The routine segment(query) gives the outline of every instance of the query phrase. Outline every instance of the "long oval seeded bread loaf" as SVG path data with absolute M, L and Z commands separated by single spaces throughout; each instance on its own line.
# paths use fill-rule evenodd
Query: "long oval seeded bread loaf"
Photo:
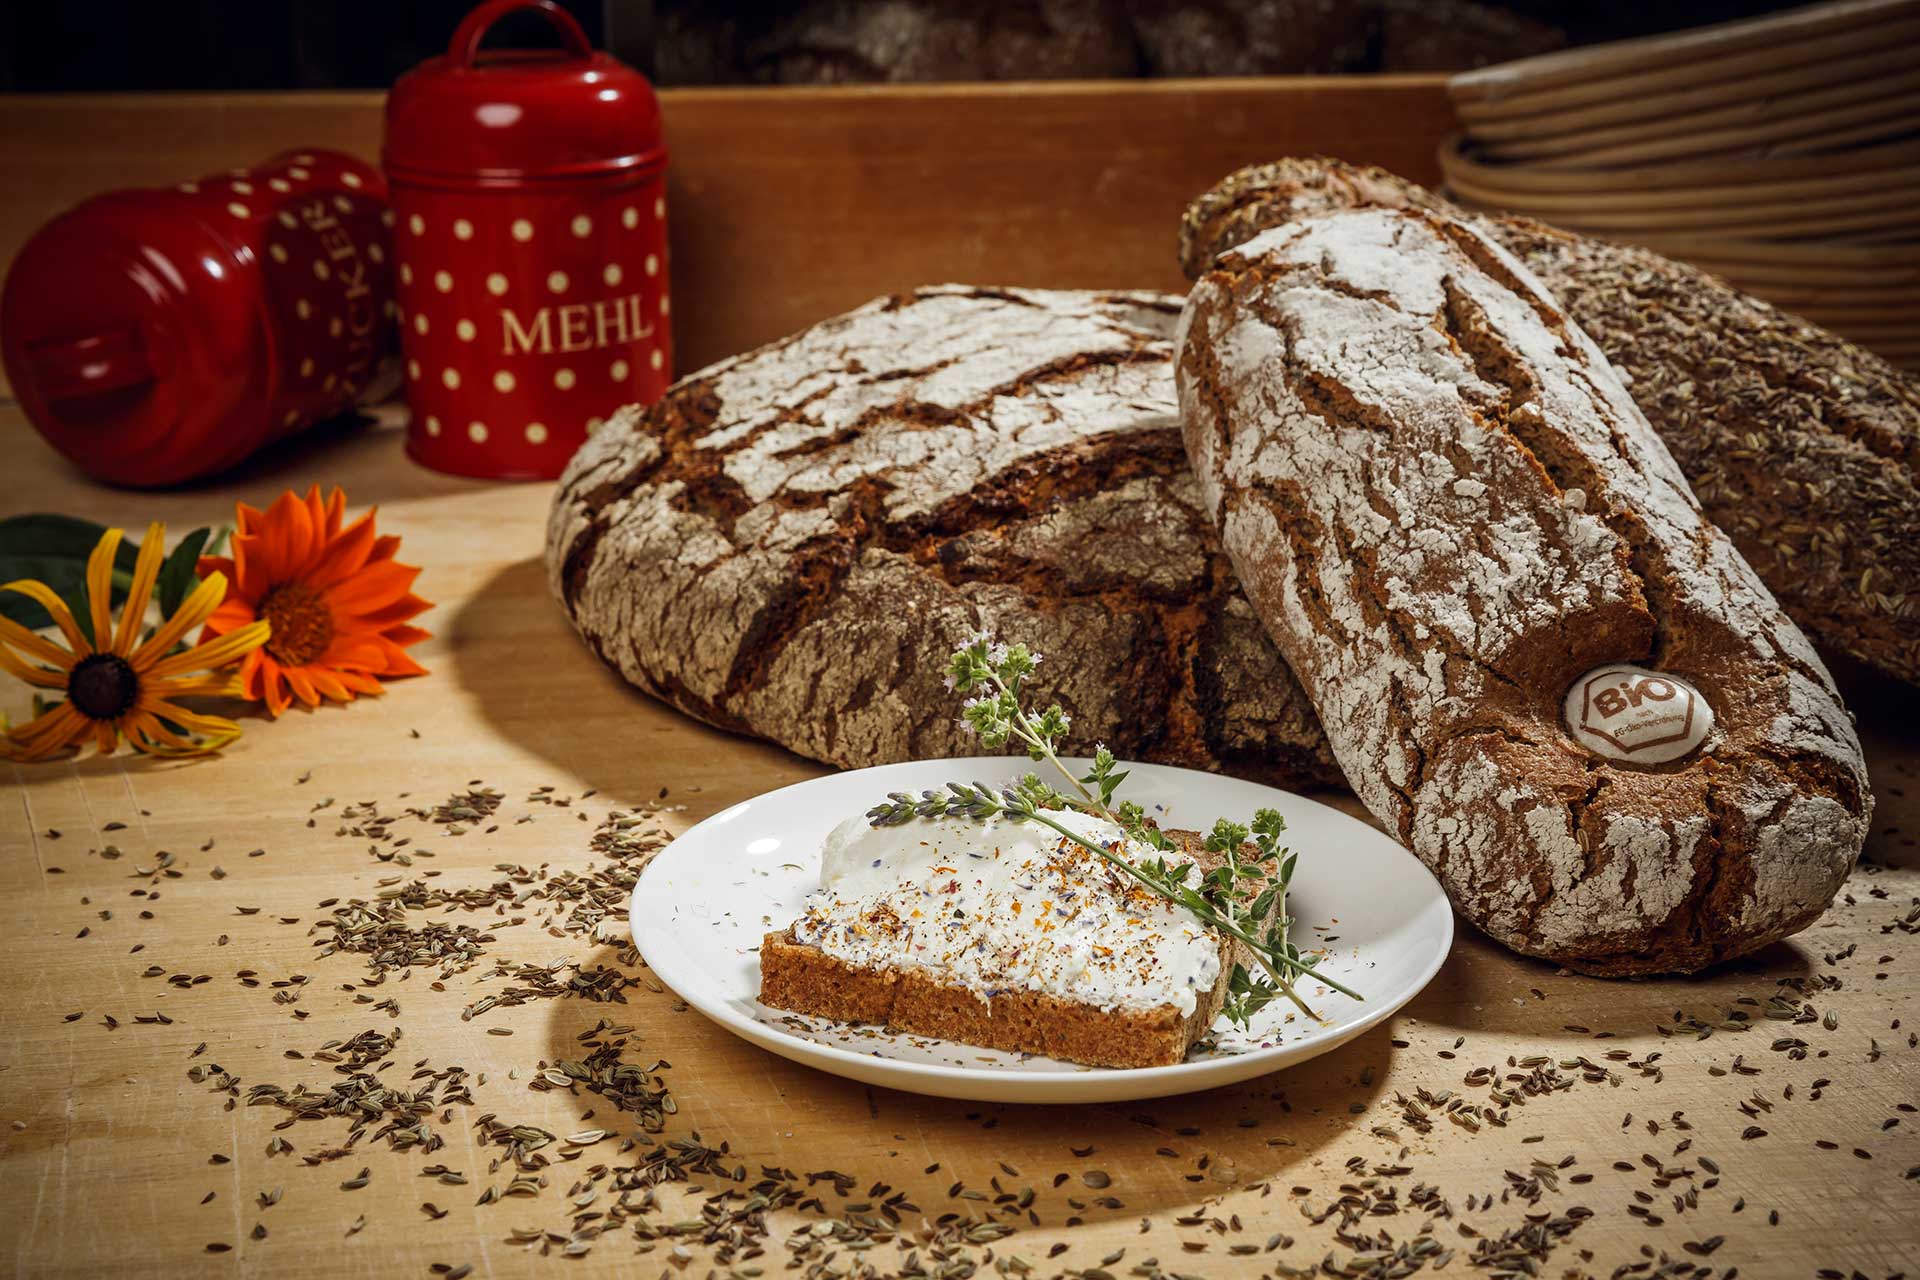
M 1534 274 L 1623 374 L 1636 404 L 1675 457 L 1710 518 L 1727 532 L 1791 616 L 1830 652 L 1845 654 L 1907 681 L 1920 683 L 1920 381 L 1832 333 L 1794 317 L 1699 270 L 1643 250 L 1549 228 L 1532 220 L 1468 215 L 1413 184 L 1381 171 L 1319 158 L 1297 158 L 1241 169 L 1194 202 L 1182 222 L 1180 252 L 1189 277 L 1201 275 L 1216 255 L 1271 227 L 1334 209 L 1365 207 L 1429 208 L 1461 218 L 1513 254 Z
M 1818 657 L 1725 536 L 1704 518 L 1683 477 L 1599 351 L 1513 258 L 1468 226 L 1419 210 L 1325 214 L 1264 233 L 1216 259 L 1186 303 L 1176 369 L 1189 456 L 1244 588 L 1314 702 L 1348 778 L 1369 808 L 1437 873 L 1464 915 L 1508 946 L 1596 974 L 1689 971 L 1803 928 L 1824 909 L 1858 856 L 1872 803 L 1852 725 Z M 1677 738 L 1712 727 L 1691 751 L 1606 754 L 1571 731 L 1562 707 L 1582 688 L 1606 713 L 1690 688 Z
M 586 642 L 632 683 L 696 717 L 843 767 L 977 751 L 941 678 L 948 654 L 967 633 L 986 625 L 1047 655 L 1046 682 L 1073 717 L 1075 743 L 1107 742 L 1121 756 L 1233 771 L 1294 786 L 1339 778 L 1311 710 L 1235 584 L 1187 468 L 1173 396 L 1170 339 L 1180 302 L 1176 297 L 944 287 L 880 301 L 681 380 L 651 411 L 618 413 L 577 455 L 561 481 L 550 516 L 546 559 L 555 593 Z

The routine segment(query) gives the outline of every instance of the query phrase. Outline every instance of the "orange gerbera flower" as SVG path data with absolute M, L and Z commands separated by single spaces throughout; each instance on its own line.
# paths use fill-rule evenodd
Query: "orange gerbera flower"
M 59 595 L 42 582 L 22 579 L 0 587 L 32 598 L 50 614 L 67 642 L 67 647 L 0 616 L 0 667 L 30 684 L 65 691 L 65 701 L 0 737 L 0 755 L 16 760 L 40 760 L 93 738 L 102 754 L 113 752 L 121 735 L 138 750 L 159 754 L 197 754 L 216 750 L 239 736 L 241 728 L 230 720 L 188 711 L 172 700 L 181 696 L 235 694 L 232 675 L 219 670 L 260 649 L 270 624 L 255 621 L 176 654 L 168 654 L 188 631 L 209 619 L 226 593 L 227 581 L 218 573 L 210 574 L 145 641 L 135 646 L 163 559 L 163 526 L 152 524 L 142 545 L 117 630 L 112 623 L 110 594 L 115 556 L 124 531 L 107 529 L 89 558 L 86 580 L 92 639 L 88 639 Z
M 394 561 L 399 538 L 376 536 L 372 510 L 343 529 L 345 493 L 336 487 L 324 502 L 316 484 L 303 500 L 289 489 L 264 512 L 239 503 L 231 557 L 205 557 L 200 562 L 200 573 L 221 572 L 230 580 L 226 598 L 207 621 L 206 636 L 234 633 L 260 618 L 273 624 L 270 639 L 242 662 L 238 680 L 244 696 L 264 701 L 276 717 L 296 698 L 311 707 L 325 699 L 347 703 L 357 694 L 380 694 L 380 680 L 426 672 L 403 651 L 430 634 L 407 622 L 431 606 L 409 590 L 419 570 Z

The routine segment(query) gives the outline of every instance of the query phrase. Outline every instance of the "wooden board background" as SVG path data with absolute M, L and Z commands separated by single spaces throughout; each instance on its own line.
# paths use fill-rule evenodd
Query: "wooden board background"
M 690 370 L 886 292 L 942 281 L 1051 287 L 1184 288 L 1175 255 L 1175 227 L 1183 204 L 1233 168 L 1282 154 L 1323 151 L 1437 182 L 1436 145 L 1454 120 L 1438 76 L 1276 81 L 1165 82 L 853 89 L 665 90 L 677 358 Z M 8 261 L 37 225 L 82 198 L 118 186 L 164 184 L 264 159 L 292 146 L 327 146 L 379 160 L 381 94 L 0 96 L 0 261 Z
M 1750 1277 L 1909 1273 L 1920 1246 L 1920 1061 L 1914 928 L 1920 924 L 1920 697 L 1850 672 L 1880 803 L 1868 859 L 1842 902 L 1804 935 L 1698 979 L 1602 983 L 1513 957 L 1468 932 L 1434 985 L 1392 1023 L 1309 1065 L 1246 1085 L 1185 1098 L 1107 1107 L 1001 1108 L 873 1090 L 786 1063 L 734 1039 L 644 984 L 622 1006 L 550 999 L 461 1021 L 461 1008 L 506 984 L 483 963 L 435 988 L 428 968 L 369 988 L 360 957 L 315 952 L 321 901 L 374 895 L 391 876 L 434 871 L 444 886 L 488 885 L 500 863 L 586 870 L 590 834 L 609 811 L 667 806 L 650 820 L 668 833 L 818 766 L 690 722 L 626 689 L 588 657 L 551 606 L 538 560 L 548 490 L 461 482 L 412 468 L 398 451 L 396 409 L 371 428 L 323 430 L 210 485 L 161 494 L 118 493 L 85 483 L 0 404 L 1 514 L 42 509 L 185 530 L 292 485 L 343 482 L 421 566 L 434 637 L 419 652 L 434 673 L 355 706 L 258 722 L 219 760 L 172 764 L 120 757 L 1 769 L 0 817 L 0 1254 L 17 1274 L 428 1275 L 437 1263 L 483 1275 L 728 1274 L 699 1235 L 647 1242 L 629 1221 L 571 1263 L 509 1238 L 517 1227 L 567 1232 L 617 1197 L 568 1203 L 593 1166 L 633 1164 L 630 1120 L 596 1097 L 528 1086 L 603 1016 L 636 1028 L 625 1060 L 656 1072 L 678 1103 L 665 1137 L 730 1145 L 729 1164 L 848 1174 L 851 1193 L 769 1214 L 765 1256 L 733 1263 L 782 1275 L 789 1259 L 898 1275 L 911 1255 L 932 1271 L 957 1214 L 1019 1227 L 1006 1240 L 953 1248 L 950 1264 L 1127 1273 L 1147 1263 L 1195 1277 L 1375 1263 L 1429 1228 L 1465 1274 L 1476 1240 L 1594 1214 L 1532 1267 L 1538 1275 L 1646 1275 L 1665 1261 Z M 1042 284 L 1173 284 L 1171 215 L 1188 194 L 1236 163 L 1308 148 L 1388 164 L 1423 180 L 1448 118 L 1435 81 L 670 95 L 680 325 L 696 361 L 750 344 L 882 290 L 946 277 Z M 328 142 L 371 153 L 378 115 L 371 98 L 170 99 L 0 102 L 0 253 L 49 210 L 97 188 L 240 163 L 295 144 Z M 282 1112 L 243 1105 L 248 1086 L 340 1079 L 306 1053 L 367 1029 L 404 1031 L 389 1076 L 459 1064 L 487 1079 L 432 1125 L 447 1145 L 429 1157 L 371 1143 L 313 1165 L 347 1134 L 340 1120 L 273 1129 Z M 506 793 L 496 832 L 399 822 L 435 858 L 398 868 L 339 830 L 345 804 L 433 805 L 478 779 Z M 553 1163 L 537 1196 L 474 1203 L 512 1178 L 472 1125 L 486 1113 L 564 1135 L 603 1125 L 617 1136 Z M 491 947 L 513 961 L 621 966 L 617 922 L 599 942 L 547 929 L 537 905 Z M 903 1237 L 854 1253 L 830 1225 L 879 1182 L 909 1194 Z M 1419 1133 L 1400 1102 L 1423 1090 L 1494 1109 L 1476 1132 L 1445 1118 Z M 1469 1071 L 1526 1076 L 1540 1059 L 1565 1086 L 1501 1108 Z M 649 1222 L 685 1222 L 724 1182 L 703 1174 L 660 1191 Z M 238 1107 L 186 1073 L 205 1062 L 240 1076 Z M 1769 1022 L 1766 1000 L 1807 989 L 1809 1022 Z M 461 1188 L 420 1174 L 432 1162 L 465 1171 Z M 993 1201 L 1033 1186 L 1032 1216 Z M 543 785 L 574 801 L 565 809 L 527 801 Z M 0 707 L 20 715 L 24 693 L 9 682 Z

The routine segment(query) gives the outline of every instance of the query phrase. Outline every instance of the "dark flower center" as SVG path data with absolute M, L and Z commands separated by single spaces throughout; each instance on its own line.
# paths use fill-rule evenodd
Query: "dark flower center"
M 139 692 L 139 676 L 124 658 L 110 654 L 93 654 L 77 663 L 69 676 L 67 690 L 71 705 L 89 718 L 102 721 L 117 719 L 133 707 Z
M 330 611 L 322 595 L 304 584 L 290 583 L 271 590 L 262 601 L 259 613 L 271 623 L 271 633 L 264 646 L 270 654 L 286 666 L 301 666 L 315 660 L 326 651 L 335 632 Z

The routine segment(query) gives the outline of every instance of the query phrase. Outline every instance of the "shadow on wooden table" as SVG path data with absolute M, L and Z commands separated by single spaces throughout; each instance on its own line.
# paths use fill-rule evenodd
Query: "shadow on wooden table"
M 1864 857 L 1869 861 L 1893 867 L 1920 867 L 1920 715 L 1920 688 L 1870 670 L 1862 665 L 1828 655 L 1829 664 L 1849 707 L 1854 711 L 1876 802 L 1873 826 Z
M 741 1040 L 687 1008 L 671 994 L 636 987 L 624 1006 L 556 1000 L 549 1015 L 546 1051 L 550 1060 L 580 1058 L 582 1035 L 603 1019 L 635 1028 L 622 1057 L 642 1068 L 656 1062 L 679 1107 L 664 1138 L 698 1135 L 708 1147 L 728 1143 L 731 1164 L 782 1166 L 804 1175 L 828 1166 L 854 1179 L 853 1199 L 879 1181 L 905 1191 L 928 1218 L 950 1211 L 986 1216 L 995 1195 L 1035 1188 L 1034 1208 L 1044 1225 L 1057 1228 L 1069 1215 L 1090 1222 L 1186 1211 L 1236 1187 L 1283 1178 L 1296 1166 L 1314 1161 L 1320 1148 L 1375 1111 L 1394 1049 L 1385 1026 L 1309 1063 L 1243 1084 L 1184 1096 L 1092 1106 L 1007 1105 L 934 1098 L 865 1085 L 788 1061 Z M 582 964 L 620 967 L 617 949 L 609 945 L 582 959 Z M 949 1194 L 956 1182 L 987 1197 L 985 1202 Z M 831 1212 L 838 1212 L 828 1181 L 815 1188 Z M 593 1121 L 612 1128 L 604 1106 Z M 599 1101 L 582 1093 L 583 1108 Z
M 287 486 L 302 491 L 313 482 L 328 487 L 342 473 L 353 476 L 348 485 L 351 505 L 356 512 L 370 506 L 471 491 L 491 483 L 432 471 L 413 462 L 404 451 L 407 410 L 398 402 L 378 405 L 326 420 L 265 448 L 228 471 L 195 485 L 231 490 L 259 502 Z
M 504 739 L 559 766 L 619 804 L 637 805 L 667 797 L 687 804 L 690 823 L 725 803 L 828 771 L 771 744 L 713 729 L 639 692 L 598 661 L 574 634 L 550 594 L 544 566 L 537 557 L 507 565 L 477 589 L 443 627 L 451 655 L 448 671 Z
M 1709 1024 L 1724 1020 L 1729 1009 L 1740 1007 L 1756 1025 L 1765 1022 L 1757 1005 L 1778 993 L 1783 984 L 1798 985 L 1819 971 L 1820 926 L 1694 975 L 1638 978 L 1599 978 L 1575 974 L 1549 962 L 1515 955 L 1462 921 L 1450 957 L 1438 976 L 1399 1017 L 1473 1036 L 1459 1051 L 1460 1059 L 1476 1063 L 1480 1038 L 1586 1035 L 1595 1039 L 1593 1057 L 1613 1048 L 1641 1048 L 1693 1017 Z

